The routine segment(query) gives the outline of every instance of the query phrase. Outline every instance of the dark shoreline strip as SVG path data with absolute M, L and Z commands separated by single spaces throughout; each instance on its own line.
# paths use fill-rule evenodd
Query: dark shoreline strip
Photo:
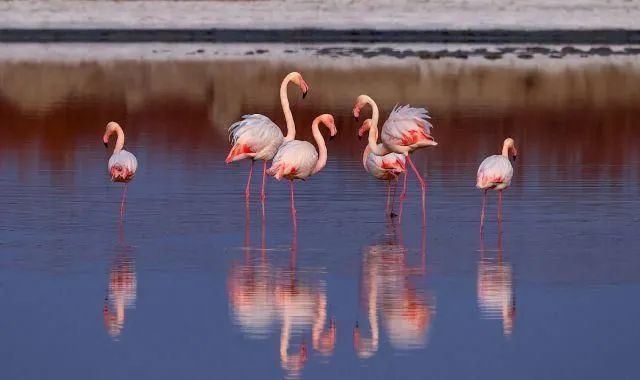
M 507 30 L 497 29 L 475 30 L 375 30 L 367 29 L 345 30 L 301 29 L 270 29 L 266 30 L 246 29 L 0 29 L 0 42 L 11 43 L 21 42 L 48 43 L 62 42 L 71 43 L 84 43 L 107 42 L 118 43 L 151 42 L 179 43 L 194 42 L 229 43 L 471 43 L 494 44 L 617 44 L 623 45 L 640 44 L 640 30 L 606 29 L 582 30 Z

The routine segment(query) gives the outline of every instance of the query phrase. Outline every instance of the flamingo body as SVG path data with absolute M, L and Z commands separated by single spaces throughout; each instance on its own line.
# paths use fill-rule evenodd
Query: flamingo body
M 283 144 L 273 159 L 272 167 L 266 173 L 273 176 L 278 180 L 285 178 L 290 180 L 299 179 L 305 179 L 312 175 L 318 159 L 318 154 L 315 147 L 307 141 L 293 140 Z
M 411 152 L 419 148 L 429 146 L 438 145 L 431 136 L 431 131 L 432 125 L 428 120 L 430 117 L 427 110 L 423 108 L 416 108 L 407 106 L 396 106 L 392 111 L 389 117 L 382 127 L 381 138 L 384 145 L 393 152 L 404 154 Z
M 135 174 L 138 165 L 136 157 L 131 153 L 125 150 L 121 150 L 118 152 L 114 152 L 108 162 L 108 169 L 112 182 L 128 182 L 132 180 Z
M 284 140 L 284 136 L 281 130 L 272 120 L 265 116 L 260 114 L 252 114 L 248 115 L 244 115 L 242 120 L 231 125 L 229 129 L 229 138 L 233 146 L 226 159 L 226 163 L 237 161 L 246 158 L 250 158 L 254 160 L 271 160 Z
M 513 167 L 508 157 L 501 155 L 492 155 L 483 160 L 479 167 L 477 174 L 477 179 L 476 188 L 485 190 L 488 189 L 502 190 L 506 188 L 510 185 L 513 174 Z
M 365 150 L 363 160 L 363 165 L 366 171 L 379 180 L 390 180 L 397 179 L 398 176 L 406 171 L 406 159 L 404 155 L 393 152 L 383 156 L 376 155 L 370 151 L 369 146 Z

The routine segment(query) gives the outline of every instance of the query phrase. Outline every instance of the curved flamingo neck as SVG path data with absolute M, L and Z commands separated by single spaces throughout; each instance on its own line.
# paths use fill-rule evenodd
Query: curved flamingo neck
M 361 96 L 366 101 L 364 102 L 368 104 L 372 107 L 372 111 L 371 126 L 369 130 L 368 141 L 368 146 L 371 152 L 377 155 L 382 156 L 387 154 L 391 152 L 378 145 L 377 141 L 379 136 L 378 124 L 379 118 L 379 110 L 377 105 L 373 99 L 366 95 Z
M 321 170 L 326 166 L 327 158 L 327 150 L 325 142 L 323 137 L 319 129 L 320 117 L 317 117 L 312 124 L 312 130 L 313 136 L 318 146 L 318 159 L 314 168 L 312 174 L 315 174 Z
M 295 125 L 293 117 L 291 112 L 289 103 L 288 99 L 287 90 L 288 83 L 292 81 L 296 74 L 294 73 L 289 73 L 283 80 L 280 87 L 280 98 L 283 111 L 285 116 L 287 131 L 287 133 L 285 137 L 285 141 L 291 141 L 295 139 Z
M 503 144 L 502 151 L 501 155 L 504 157 L 509 158 L 509 151 L 511 147 L 511 146 L 506 140 Z
M 114 133 L 114 131 L 117 135 L 117 138 L 115 146 L 113 153 L 115 154 L 119 152 L 123 149 L 125 140 L 125 138 L 123 130 L 119 124 L 114 122 L 110 123 L 109 124 L 109 134 Z
M 366 164 L 368 156 L 371 152 L 371 149 L 369 145 L 367 145 L 364 150 L 363 155 L 362 161 L 364 166 L 365 170 L 368 170 Z

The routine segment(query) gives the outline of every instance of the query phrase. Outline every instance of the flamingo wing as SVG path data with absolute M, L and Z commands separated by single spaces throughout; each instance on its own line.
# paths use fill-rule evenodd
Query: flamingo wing
M 395 106 L 382 128 L 381 138 L 385 145 L 390 146 L 408 146 L 416 144 L 422 140 L 428 140 L 432 141 L 431 132 L 432 124 L 428 121 L 430 117 L 426 108 L 416 108 L 407 105 L 403 106 Z
M 372 174 L 375 177 L 382 180 L 388 180 L 396 178 L 401 173 L 405 172 L 405 164 L 406 160 L 404 155 L 396 153 L 390 153 L 384 156 L 378 156 L 372 153 L 369 153 L 365 161 L 365 166 L 368 172 Z
M 513 175 L 513 168 L 508 158 L 501 155 L 492 155 L 483 160 L 479 167 L 477 174 L 477 180 L 476 187 L 480 189 L 487 189 L 494 188 L 500 190 L 509 186 Z
M 278 148 L 284 140 L 284 137 L 281 130 L 272 120 L 265 116 L 260 114 L 243 115 L 243 120 L 233 123 L 229 128 L 229 140 L 233 146 L 226 160 L 227 163 L 247 158 L 268 160 L 273 158 Z
M 112 181 L 117 182 L 129 182 L 133 177 L 137 169 L 138 165 L 136 157 L 131 153 L 125 150 L 114 153 L 110 158 L 108 164 L 108 170 L 111 176 Z
M 267 173 L 279 180 L 284 177 L 290 179 L 296 178 L 303 179 L 311 175 L 318 159 L 318 154 L 314 146 L 310 142 L 295 140 L 283 143 L 273 159 L 273 163 Z

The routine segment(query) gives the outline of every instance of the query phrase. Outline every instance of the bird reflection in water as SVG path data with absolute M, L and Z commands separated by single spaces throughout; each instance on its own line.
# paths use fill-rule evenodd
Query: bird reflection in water
M 311 329 L 311 341 L 313 350 L 323 356 L 332 356 L 336 341 L 336 324 L 333 318 L 327 323 L 327 315 L 328 303 L 325 284 L 321 281 L 305 281 L 299 277 L 297 265 L 297 232 L 294 227 L 289 263 L 283 265 L 269 263 L 265 241 L 265 225 L 264 208 L 262 213 L 261 246 L 258 252 L 251 248 L 249 229 L 250 212 L 247 207 L 245 239 L 245 256 L 243 262 L 232 265 L 228 278 L 228 288 L 232 318 L 245 334 L 252 338 L 266 338 L 280 325 L 280 338 L 279 353 L 281 366 L 287 373 L 288 377 L 299 377 L 309 357 L 309 351 L 303 335 Z M 296 337 L 301 337 L 300 342 L 293 347 L 292 340 Z
M 417 267 L 410 267 L 407 262 L 408 250 L 403 244 L 396 219 L 388 219 L 385 239 L 379 244 L 367 247 L 363 257 L 362 270 L 361 301 L 366 305 L 367 315 L 370 331 L 370 337 L 365 337 L 358 321 L 353 332 L 354 345 L 357 355 L 361 358 L 369 358 L 377 352 L 379 346 L 380 332 L 378 313 L 380 313 L 383 326 L 387 333 L 392 347 L 399 349 L 412 349 L 422 347 L 426 344 L 429 328 L 435 313 L 434 300 L 415 288 L 410 277 L 424 276 L 426 271 L 426 231 L 422 230 L 421 264 Z
M 498 223 L 498 238 L 497 249 L 494 255 L 488 254 L 485 248 L 483 236 L 480 239 L 480 258 L 478 262 L 477 293 L 479 309 L 482 317 L 486 319 L 502 319 L 503 333 L 507 337 L 512 335 L 516 313 L 515 295 L 513 285 L 512 267 L 509 262 L 505 260 L 503 253 L 502 240 L 502 230 L 501 223 Z
M 119 225 L 119 240 L 115 257 L 112 264 L 109 276 L 108 293 L 104 300 L 103 315 L 106 330 L 112 338 L 118 339 L 121 334 L 125 324 L 126 310 L 135 308 L 135 304 L 137 295 L 137 281 L 133 256 L 131 253 L 131 247 L 125 246 L 124 241 L 123 222 L 121 218 Z

